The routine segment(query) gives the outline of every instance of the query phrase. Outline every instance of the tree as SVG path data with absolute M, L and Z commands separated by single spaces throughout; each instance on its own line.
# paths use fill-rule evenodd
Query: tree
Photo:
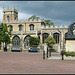
M 0 29 L 0 44 L 1 42 L 5 43 L 5 46 L 11 42 L 10 39 L 11 35 L 11 31 L 8 31 L 7 24 L 2 23 L 1 22 L 0 27 L 2 27 L 2 29 Z
M 55 43 L 55 39 L 53 37 L 49 36 L 47 37 L 49 38 L 46 38 L 45 42 L 49 48 L 51 47 L 52 48 Z
M 54 23 L 50 20 L 45 20 L 45 24 L 50 26 L 53 25 L 54 27 Z M 30 19 L 34 20 L 32 19 L 39 19 L 41 17 L 35 17 L 37 16 L 33 15 L 29 18 L 28 17 L 28 21 Z
M 39 38 L 35 37 L 30 37 L 29 40 L 29 45 L 32 47 L 37 47 L 38 46 L 40 41 Z
M 39 19 L 39 17 L 37 17 L 34 15 L 33 15 L 28 19 Z
M 53 25 L 54 27 L 54 23 L 50 20 L 45 20 L 46 25 L 50 25 L 49 26 Z

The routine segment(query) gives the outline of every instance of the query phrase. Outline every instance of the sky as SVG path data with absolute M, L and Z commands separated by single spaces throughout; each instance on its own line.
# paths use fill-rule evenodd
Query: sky
M 2 8 L 3 10 L 2 6 L 4 3 L 4 7 L 5 9 L 9 7 L 10 8 L 12 8 L 13 4 L 15 5 L 15 9 L 17 9 L 18 6 L 19 8 L 18 18 L 19 20 L 23 20 L 27 19 L 33 15 L 36 15 L 37 17 L 44 18 L 46 20 L 50 20 L 55 23 L 53 24 L 58 26 L 62 25 L 64 26 L 65 25 L 69 25 L 75 21 L 75 1 L 0 1 L 0 18 L 1 16 L 0 21 L 4 20 L 3 19 L 3 17 Z

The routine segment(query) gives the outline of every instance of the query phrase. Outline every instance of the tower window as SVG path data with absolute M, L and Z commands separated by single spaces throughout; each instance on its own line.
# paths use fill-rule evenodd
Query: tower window
M 7 22 L 11 21 L 10 20 L 8 15 L 7 18 Z

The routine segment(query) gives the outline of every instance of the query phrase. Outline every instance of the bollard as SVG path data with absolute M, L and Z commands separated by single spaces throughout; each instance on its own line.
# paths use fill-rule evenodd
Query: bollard
M 64 58 L 63 57 L 63 53 L 62 56 L 62 61 Z
M 51 56 L 51 50 L 49 48 L 49 56 Z
M 62 60 L 64 60 L 63 54 L 64 55 L 63 49 L 61 52 Z
M 47 49 L 47 59 L 48 57 L 48 47 Z
M 45 59 L 45 51 L 43 49 L 43 59 Z

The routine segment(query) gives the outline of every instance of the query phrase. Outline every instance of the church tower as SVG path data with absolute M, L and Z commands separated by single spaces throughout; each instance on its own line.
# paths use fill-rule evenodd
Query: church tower
M 18 21 L 18 7 L 17 10 L 14 8 L 14 4 L 13 3 L 13 8 L 11 9 L 9 9 L 9 7 L 6 9 L 4 9 L 4 4 L 3 7 L 3 22 L 11 22 Z

